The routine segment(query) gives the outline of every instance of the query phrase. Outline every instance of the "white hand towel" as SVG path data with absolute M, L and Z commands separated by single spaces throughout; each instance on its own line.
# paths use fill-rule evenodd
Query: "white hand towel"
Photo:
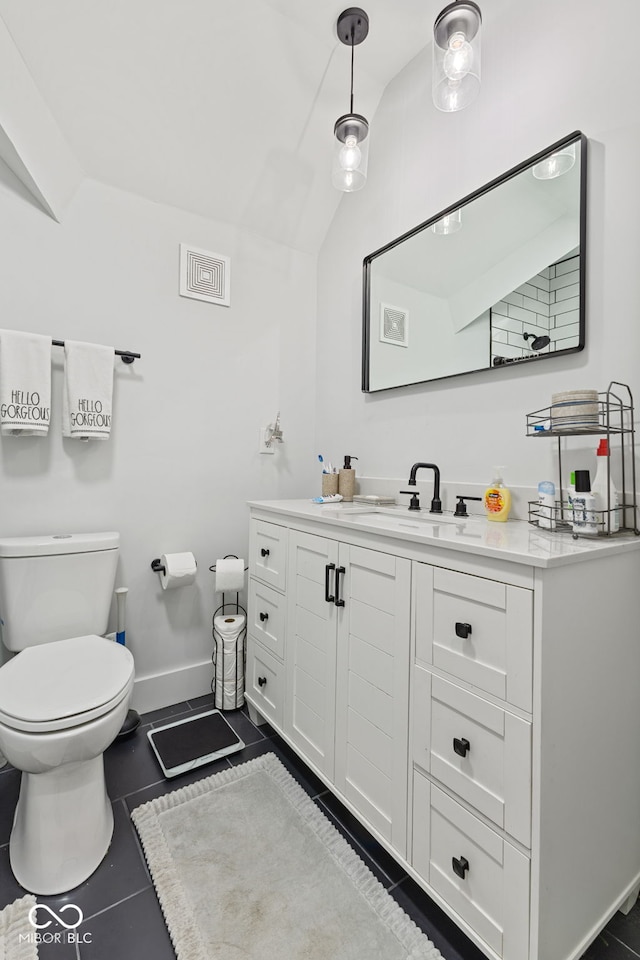
M 49 428 L 51 399 L 51 337 L 9 330 L 0 330 L 0 425 L 3 434 L 18 436 L 46 436 Z
M 63 436 L 85 440 L 92 439 L 107 439 L 110 435 L 112 412 L 113 372 L 114 348 L 101 345 L 65 340 L 65 371 L 62 414 Z

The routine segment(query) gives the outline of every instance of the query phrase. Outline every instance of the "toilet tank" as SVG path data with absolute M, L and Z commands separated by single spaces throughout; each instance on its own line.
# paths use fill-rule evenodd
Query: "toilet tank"
M 107 629 L 108 618 L 114 587 L 120 535 L 114 532 L 16 538 L 0 538 L 0 619 L 3 645 L 9 650 L 15 651 L 52 641 L 91 634 L 103 635 Z

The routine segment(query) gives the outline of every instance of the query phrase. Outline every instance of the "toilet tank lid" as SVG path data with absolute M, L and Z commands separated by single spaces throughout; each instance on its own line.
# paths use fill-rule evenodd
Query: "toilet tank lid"
M 65 534 L 39 536 L 0 538 L 0 557 L 7 557 L 20 558 L 83 553 L 116 549 L 119 545 L 119 532 L 103 532 L 101 533 Z

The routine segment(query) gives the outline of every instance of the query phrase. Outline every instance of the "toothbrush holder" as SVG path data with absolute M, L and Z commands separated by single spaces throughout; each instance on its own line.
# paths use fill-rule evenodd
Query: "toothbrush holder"
M 330 496 L 338 493 L 338 473 L 322 473 L 322 496 Z

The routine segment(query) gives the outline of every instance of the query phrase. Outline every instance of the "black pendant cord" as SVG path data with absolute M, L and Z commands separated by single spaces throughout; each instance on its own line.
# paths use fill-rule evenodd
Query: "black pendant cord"
M 351 32 L 351 74 L 350 97 L 350 113 L 353 114 L 353 88 L 354 66 L 354 50 L 355 46 L 354 41 L 354 37 L 355 29 L 352 23 Z

